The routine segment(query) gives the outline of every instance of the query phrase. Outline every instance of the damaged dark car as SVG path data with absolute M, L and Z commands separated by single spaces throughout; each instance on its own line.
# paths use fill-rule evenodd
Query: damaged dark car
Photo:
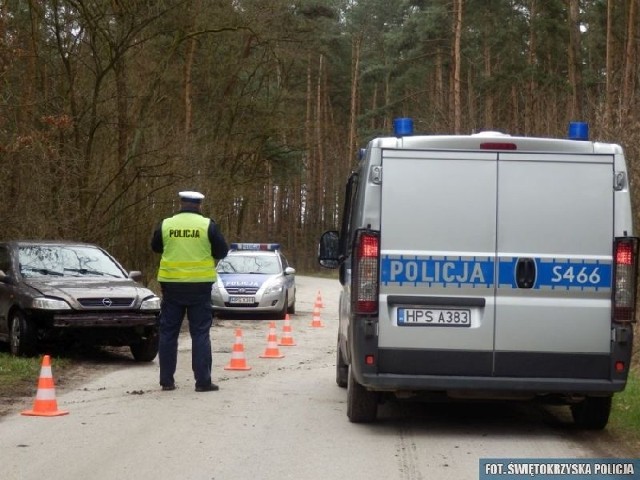
M 160 312 L 160 298 L 141 284 L 142 274 L 138 271 L 127 272 L 118 261 L 103 249 L 92 244 L 57 241 L 0 241 L 0 340 L 8 343 L 11 354 L 18 356 L 34 356 L 43 344 L 71 342 L 105 346 L 128 346 L 135 361 L 150 362 L 156 357 L 158 350 L 157 320 Z

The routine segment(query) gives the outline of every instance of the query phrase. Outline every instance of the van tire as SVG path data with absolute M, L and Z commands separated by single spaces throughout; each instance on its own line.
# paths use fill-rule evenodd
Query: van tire
M 355 380 L 351 367 L 349 370 L 347 392 L 347 415 L 351 423 L 368 423 L 376 421 L 378 401 L 378 393 L 369 391 Z
M 339 387 L 343 388 L 347 388 L 348 384 L 348 380 L 349 368 L 344 359 L 341 351 L 339 339 L 338 340 L 336 350 L 337 350 L 336 357 L 336 382 Z
M 589 430 L 602 430 L 607 425 L 611 409 L 612 401 L 612 396 L 606 397 L 587 397 L 581 402 L 570 406 L 574 421 L 577 427 Z

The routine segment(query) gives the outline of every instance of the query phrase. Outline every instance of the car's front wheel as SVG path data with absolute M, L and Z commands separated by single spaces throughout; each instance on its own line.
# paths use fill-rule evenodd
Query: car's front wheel
M 137 362 L 152 362 L 157 355 L 159 343 L 159 336 L 157 330 L 154 330 L 145 337 L 141 338 L 139 342 L 134 343 L 130 345 L 130 348 L 132 355 Z
M 295 314 L 296 310 L 295 303 L 296 305 L 296 291 L 294 288 L 294 293 L 292 303 L 291 301 L 291 305 L 288 306 L 287 313 L 291 314 L 291 315 Z
M 34 356 L 37 352 L 36 330 L 33 323 L 23 312 L 18 310 L 13 313 L 11 317 L 10 350 L 11 354 L 15 356 Z
M 285 295 L 283 306 L 281 310 L 275 314 L 275 319 L 285 319 L 288 311 L 288 295 Z

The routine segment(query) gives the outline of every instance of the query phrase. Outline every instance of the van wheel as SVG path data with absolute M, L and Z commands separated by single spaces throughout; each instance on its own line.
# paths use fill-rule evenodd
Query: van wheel
M 15 311 L 11 317 L 10 346 L 10 353 L 15 356 L 29 357 L 33 356 L 37 353 L 36 348 L 36 343 L 37 345 L 35 326 L 32 321 L 28 319 L 24 313 L 20 311 Z
M 570 406 L 572 414 L 575 423 L 579 428 L 591 430 L 599 430 L 604 429 L 608 422 L 612 404 L 612 396 L 606 397 L 587 397 L 581 402 Z
M 348 387 L 348 374 L 349 370 L 348 366 L 344 360 L 341 350 L 339 341 L 338 339 L 336 350 L 337 350 L 336 357 L 336 382 L 339 387 L 344 388 Z
M 378 397 L 378 393 L 369 391 L 355 380 L 351 367 L 349 369 L 347 392 L 347 415 L 351 423 L 367 423 L 375 421 L 377 415 Z
M 152 362 L 157 355 L 159 346 L 159 337 L 158 333 L 155 329 L 145 337 L 140 339 L 140 341 L 132 344 L 129 347 L 133 357 L 138 362 Z

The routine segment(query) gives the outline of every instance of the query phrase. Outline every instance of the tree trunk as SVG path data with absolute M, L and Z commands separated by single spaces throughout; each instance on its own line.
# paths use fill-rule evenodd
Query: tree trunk
M 491 129 L 496 128 L 494 127 L 493 112 L 493 92 L 485 90 L 484 97 L 484 128 Z M 491 50 L 489 44 L 489 40 L 486 36 L 483 50 L 484 54 L 484 76 L 487 81 L 491 78 L 492 67 L 491 62 Z
M 357 147 L 357 126 L 359 83 L 359 74 L 360 52 L 362 39 L 360 34 L 354 36 L 352 41 L 351 70 L 350 111 L 349 124 L 348 159 L 354 158 Z
M 452 57 L 452 63 L 453 69 L 452 73 L 453 113 L 454 134 L 461 134 L 462 115 L 461 108 L 461 47 L 463 6 L 464 0 L 454 0 L 454 16 L 453 29 L 454 37 Z
M 531 134 L 536 131 L 537 123 L 537 111 L 536 107 L 537 103 L 535 93 L 538 88 L 534 69 L 535 70 L 537 55 L 537 40 L 536 31 L 534 27 L 534 20 L 537 14 L 537 4 L 536 0 L 531 0 L 529 6 L 530 12 L 529 35 L 527 64 L 530 71 L 526 89 L 524 119 L 524 134 Z
M 634 102 L 635 91 L 634 89 L 636 73 L 635 72 L 636 67 L 635 54 L 636 49 L 635 45 L 636 41 L 635 35 L 636 27 L 636 20 L 637 0 L 630 0 L 628 4 L 627 27 L 626 43 L 624 59 L 624 76 L 622 94 L 622 113 L 619 119 L 625 119 L 630 111 Z
M 615 0 L 607 0 L 607 7 L 606 30 L 606 57 L 605 80 L 606 84 L 605 93 L 604 124 L 605 128 L 609 128 L 611 125 L 614 96 L 614 83 L 611 79 L 614 74 L 613 56 L 614 52 L 613 19 L 614 4 Z
M 579 120 L 583 120 L 583 105 L 581 63 L 580 19 L 579 18 L 579 0 L 569 0 L 569 37 L 568 60 L 568 74 L 571 91 L 572 93 L 570 102 L 569 113 L 570 119 Z

